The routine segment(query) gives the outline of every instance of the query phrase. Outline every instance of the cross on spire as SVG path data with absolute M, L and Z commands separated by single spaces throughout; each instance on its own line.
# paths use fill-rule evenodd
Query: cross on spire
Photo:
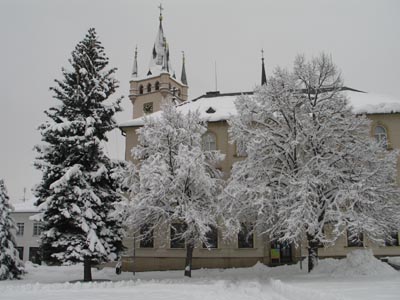
M 162 12 L 164 9 L 162 6 L 161 2 L 160 5 L 158 7 L 160 11 L 160 17 L 159 18 L 161 22 L 163 18 L 162 16 Z
M 264 51 L 262 47 L 261 52 L 262 56 L 262 60 L 264 60 Z

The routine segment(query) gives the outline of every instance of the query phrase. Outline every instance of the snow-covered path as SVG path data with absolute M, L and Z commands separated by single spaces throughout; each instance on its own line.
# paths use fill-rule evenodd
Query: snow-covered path
M 81 283 L 69 283 L 68 281 L 76 280 L 82 278 L 83 266 L 59 267 L 52 267 L 27 265 L 28 273 L 22 280 L 6 281 L 0 282 L 0 300 L 23 300 L 30 299 L 53 300 L 125 300 L 155 300 L 159 299 L 168 300 L 245 300 L 249 299 L 266 300 L 367 300 L 372 299 L 394 300 L 400 299 L 400 272 L 395 271 L 383 263 L 366 255 L 358 255 L 350 263 L 349 259 L 321 261 L 315 272 L 309 274 L 297 265 L 270 268 L 260 264 L 251 268 L 218 270 L 194 270 L 192 279 L 183 278 L 183 271 L 150 272 L 138 273 L 134 276 L 130 273 L 115 274 L 114 269 L 93 270 L 93 278 L 108 280 L 103 282 Z

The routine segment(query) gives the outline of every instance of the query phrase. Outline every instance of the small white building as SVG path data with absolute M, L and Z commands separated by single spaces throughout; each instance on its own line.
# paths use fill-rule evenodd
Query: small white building
M 39 222 L 31 220 L 30 217 L 38 213 L 39 209 L 33 204 L 37 199 L 33 199 L 22 202 L 13 203 L 14 210 L 11 214 L 11 216 L 14 220 L 17 227 L 17 231 L 15 232 L 15 236 L 20 258 L 24 261 L 31 261 L 40 264 L 41 262 L 39 248 L 39 240 L 41 231 L 41 227 Z

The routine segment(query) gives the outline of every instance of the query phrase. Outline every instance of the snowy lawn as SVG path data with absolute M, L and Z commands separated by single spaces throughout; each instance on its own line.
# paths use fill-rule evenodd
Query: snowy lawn
M 331 259 L 320 262 L 315 272 L 308 274 L 305 269 L 301 270 L 298 265 L 270 268 L 259 264 L 251 268 L 220 270 L 195 270 L 191 279 L 183 278 L 183 271 L 152 272 L 138 273 L 134 276 L 130 273 L 124 273 L 116 275 L 114 269 L 93 270 L 93 279 L 106 279 L 110 282 L 78 283 L 67 283 L 70 281 L 82 278 L 83 266 L 64 267 L 52 267 L 27 265 L 28 274 L 21 280 L 0 282 L 0 299 L 9 300 L 23 300 L 30 299 L 53 300 L 71 299 L 78 300 L 93 299 L 144 300 L 160 299 L 187 300 L 228 299 L 232 300 L 261 299 L 275 299 L 279 300 L 292 299 L 300 300 L 361 299 L 400 299 L 400 272 L 395 271 L 383 263 L 374 259 L 367 252 L 358 254 L 341 261 Z

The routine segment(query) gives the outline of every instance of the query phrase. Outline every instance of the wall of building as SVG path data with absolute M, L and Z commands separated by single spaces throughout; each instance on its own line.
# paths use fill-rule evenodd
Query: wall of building
M 11 216 L 14 220 L 16 224 L 19 223 L 24 223 L 24 235 L 16 235 L 15 231 L 13 232 L 16 239 L 17 247 L 23 247 L 23 262 L 28 261 L 31 256 L 32 258 L 32 252 L 39 247 L 39 241 L 40 235 L 34 235 L 34 224 L 35 222 L 29 219 L 32 216 L 38 212 L 11 212 Z

